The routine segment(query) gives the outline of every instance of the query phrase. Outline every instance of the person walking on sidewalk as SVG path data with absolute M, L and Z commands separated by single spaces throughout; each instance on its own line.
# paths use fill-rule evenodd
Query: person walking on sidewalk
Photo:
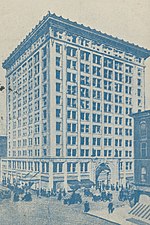
M 112 201 L 110 201 L 108 205 L 108 211 L 109 215 L 111 213 L 113 213 L 114 209 Z
M 89 202 L 87 200 L 84 204 L 84 212 L 88 212 L 90 209 Z

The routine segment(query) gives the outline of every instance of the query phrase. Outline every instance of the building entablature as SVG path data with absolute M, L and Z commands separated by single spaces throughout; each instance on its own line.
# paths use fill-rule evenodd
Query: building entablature
M 76 44 L 82 43 L 83 47 L 88 47 L 94 49 L 96 49 L 109 55 L 113 55 L 119 58 L 123 57 L 126 60 L 130 62 L 134 60 L 140 63 L 144 62 L 140 59 L 145 59 L 150 56 L 150 51 L 138 46 L 111 36 L 85 26 L 81 24 L 81 25 L 64 18 L 56 16 L 55 14 L 48 13 L 35 27 L 18 46 L 3 63 L 3 67 L 9 71 L 12 66 L 14 67 L 14 63 L 18 64 L 25 59 L 42 44 L 49 39 L 51 35 L 58 38 L 58 32 L 60 39 L 63 38 L 61 34 L 69 35 L 71 40 L 67 39 L 68 42 L 74 42 L 73 37 L 74 36 L 78 38 L 78 42 L 80 42 Z M 51 32 L 49 29 L 51 26 Z

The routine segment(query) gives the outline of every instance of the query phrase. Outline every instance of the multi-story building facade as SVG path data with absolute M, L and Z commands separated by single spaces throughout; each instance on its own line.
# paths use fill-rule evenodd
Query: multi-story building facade
M 150 135 L 149 131 L 150 127 L 150 110 L 145 110 L 147 111 L 140 111 L 134 114 L 133 113 L 134 121 L 134 162 L 134 182 L 136 186 L 137 190 L 138 190 L 142 193 L 147 194 L 150 196 L 150 150 Z
M 94 182 L 104 182 L 107 177 L 107 183 L 125 182 L 127 177 L 133 177 L 133 119 L 128 115 L 140 109 L 144 110 L 144 77 L 145 69 L 144 60 L 150 55 L 150 51 L 124 41 L 105 34 L 50 13 L 43 19 L 9 56 L 3 64 L 3 68 L 6 68 L 7 92 L 7 124 L 8 146 L 8 158 L 3 161 L 3 178 L 8 177 L 12 180 L 13 178 L 20 177 L 25 178 L 27 174 L 35 172 L 34 178 L 37 176 L 40 181 L 51 188 L 56 182 L 63 182 L 65 187 L 70 180 L 75 180 L 82 181 L 90 179 Z

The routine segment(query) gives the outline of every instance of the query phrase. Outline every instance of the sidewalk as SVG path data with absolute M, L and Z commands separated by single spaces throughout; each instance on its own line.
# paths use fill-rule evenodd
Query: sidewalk
M 88 215 L 100 218 L 106 221 L 108 221 L 118 225 L 129 225 L 134 224 L 125 220 L 128 218 L 129 218 L 128 212 L 130 209 L 130 207 L 128 206 L 123 207 L 115 208 L 114 212 L 111 214 L 110 215 L 106 209 L 104 211 L 104 209 L 100 211 L 101 210 L 91 210 L 87 213 Z

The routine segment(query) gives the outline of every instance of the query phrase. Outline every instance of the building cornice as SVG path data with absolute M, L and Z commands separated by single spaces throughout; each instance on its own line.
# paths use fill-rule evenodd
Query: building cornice
M 147 110 L 143 111 L 138 111 L 137 113 L 133 113 L 131 116 L 135 118 L 140 118 L 149 117 L 150 115 L 150 110 Z
M 48 12 L 49 13 L 45 16 L 43 18 L 32 30 L 25 38 L 14 50 L 10 55 L 3 63 L 3 69 L 7 69 L 24 53 L 40 36 L 49 31 L 49 27 L 55 27 L 75 35 L 83 37 L 101 44 L 105 44 L 111 47 L 119 49 L 123 51 L 145 59 L 149 57 L 150 55 L 150 50 L 144 48 L 134 44 L 117 38 L 107 34 L 101 32 L 96 30 L 89 27 L 84 26 L 83 24 L 79 24 L 75 22 L 73 22 L 60 16 L 57 16 Z

